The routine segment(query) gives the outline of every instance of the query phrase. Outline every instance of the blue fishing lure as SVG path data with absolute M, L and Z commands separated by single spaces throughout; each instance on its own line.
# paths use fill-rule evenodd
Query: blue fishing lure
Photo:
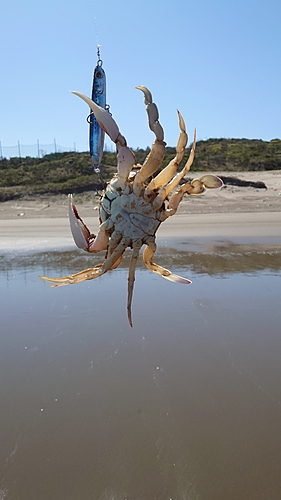
M 105 133 L 101 128 L 96 119 L 93 113 L 91 113 L 88 120 L 90 125 L 89 136 L 90 156 L 91 154 L 92 163 L 95 173 L 100 173 L 100 169 L 99 167 L 102 157 L 103 153 Z M 106 107 L 106 77 L 105 72 L 102 67 L 103 62 L 100 58 L 99 47 L 98 48 L 98 59 L 97 64 L 95 68 L 93 77 L 92 94 L 92 100 L 98 105 L 105 109 Z

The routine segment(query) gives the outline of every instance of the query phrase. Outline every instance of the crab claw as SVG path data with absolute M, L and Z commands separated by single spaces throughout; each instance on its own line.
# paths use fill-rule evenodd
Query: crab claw
M 135 162 L 135 158 L 133 153 L 127 146 L 126 138 L 120 133 L 118 126 L 115 121 L 107 110 L 99 106 L 92 100 L 80 92 L 73 91 L 71 92 L 84 100 L 89 106 L 93 112 L 98 123 L 101 128 L 110 138 L 116 145 L 117 149 L 117 162 L 118 181 L 119 187 L 123 187 Z
M 115 121 L 107 110 L 99 106 L 92 100 L 88 97 L 82 93 L 75 91 L 70 91 L 79 97 L 87 103 L 93 112 L 98 123 L 102 130 L 104 130 L 114 143 L 119 144 L 122 146 L 126 146 L 126 141 L 124 137 L 120 133 L 118 126 Z
M 73 201 L 72 195 L 68 195 L 68 207 L 70 226 L 73 238 L 77 247 L 91 253 L 98 252 L 107 248 L 109 237 L 105 230 L 105 225 L 101 224 L 97 235 L 91 233 L 86 225 L 82 219 L 79 215 L 76 207 Z
M 203 176 L 199 179 L 206 187 L 210 189 L 215 188 L 219 188 L 223 186 L 223 181 L 218 177 L 214 175 L 210 174 L 209 175 L 205 175 Z
M 188 186 L 187 189 L 187 193 L 192 196 L 196 196 L 201 194 L 205 192 L 206 188 L 211 189 L 218 188 L 222 187 L 223 183 L 221 179 L 215 175 L 209 174 L 210 175 L 205 175 L 203 176 L 199 179 L 193 179 L 191 182 L 192 191 L 191 189 L 190 192 Z
M 79 215 L 76 207 L 73 201 L 73 197 L 70 193 L 68 196 L 68 210 L 70 226 L 73 238 L 77 247 L 82 249 L 88 252 L 90 241 L 95 239 L 95 235 L 91 235 L 91 234 L 88 228 L 85 224 L 82 219 Z

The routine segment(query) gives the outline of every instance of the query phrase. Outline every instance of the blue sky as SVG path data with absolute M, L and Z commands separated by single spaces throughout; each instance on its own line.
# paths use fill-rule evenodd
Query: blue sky
M 110 1 L 70 0 L 50 0 L 46 2 L 31 0 L 9 0 L 1 4 L 0 57 L 0 140 L 3 146 L 13 146 L 20 140 L 20 144 L 52 143 L 54 138 L 62 146 L 76 147 L 80 151 L 88 150 L 87 104 L 68 92 L 75 89 L 90 96 L 93 70 L 96 63 L 96 45 L 101 43 L 101 55 L 107 76 L 107 98 L 112 114 L 131 148 L 150 146 L 154 138 L 148 127 L 142 93 L 134 89 L 136 85 L 145 85 L 150 89 L 157 104 L 167 144 L 175 147 L 178 135 L 177 107 L 183 115 L 190 138 L 196 125 L 199 139 L 205 140 L 212 137 L 272 139 L 281 137 L 281 68 L 280 60 L 281 40 L 281 3 L 276 1 L 259 2 L 255 0 L 198 0 L 150 1 L 134 2 L 127 0 Z M 107 139 L 108 148 L 112 143 Z

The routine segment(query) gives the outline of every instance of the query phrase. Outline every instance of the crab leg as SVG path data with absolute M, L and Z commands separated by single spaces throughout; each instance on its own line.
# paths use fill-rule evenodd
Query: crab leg
M 180 182 L 190 169 L 194 159 L 196 146 L 196 128 L 194 131 L 194 137 L 192 146 L 189 157 L 185 165 L 182 170 L 173 177 L 168 184 L 160 189 L 153 203 L 153 208 L 156 210 L 160 208 L 163 202 L 171 192 Z
M 182 186 L 173 193 L 171 197 L 169 202 L 168 207 L 163 213 L 163 217 L 161 221 L 165 220 L 169 217 L 175 214 L 182 199 L 185 194 L 196 196 L 202 194 L 206 189 L 218 188 L 223 185 L 222 181 L 219 177 L 212 175 L 205 175 L 199 179 L 195 179 L 190 182 L 192 183 L 187 183 Z
M 125 137 L 121 135 L 118 126 L 115 121 L 112 117 L 107 110 L 99 106 L 93 101 L 89 98 L 80 92 L 72 91 L 72 93 L 76 95 L 85 101 L 89 106 L 93 112 L 98 123 L 102 130 L 104 130 L 111 139 L 116 145 L 117 149 L 117 163 L 118 182 L 120 187 L 123 187 L 133 166 L 134 166 L 135 160 L 134 154 L 132 152 L 128 147 Z
M 87 269 L 71 275 L 57 278 L 51 278 L 44 276 L 38 276 L 45 281 L 52 283 L 55 283 L 51 286 L 54 287 L 63 286 L 71 284 L 76 284 L 82 282 L 86 280 L 90 280 L 100 276 L 100 274 L 97 274 L 97 270 L 98 272 L 102 266 L 102 264 L 98 264 L 98 265 L 92 268 Z
M 120 259 L 125 249 L 130 243 L 130 238 L 124 237 L 108 259 L 106 259 L 102 265 L 100 264 L 92 268 L 87 269 L 78 273 L 72 275 L 59 278 L 51 278 L 40 276 L 43 280 L 54 283 L 56 284 L 52 286 L 62 286 L 79 283 L 87 280 L 91 280 L 99 277 L 104 274 L 111 269 L 115 267 L 116 261 L 117 263 L 118 259 L 120 264 Z
M 152 261 L 154 254 L 156 250 L 156 242 L 148 242 L 144 250 L 143 254 L 143 258 L 144 262 L 148 269 L 160 275 L 164 278 L 173 282 L 184 284 L 189 284 L 193 282 L 188 279 L 180 276 L 172 273 L 172 272 L 153 262 Z
M 189 157 L 185 165 L 182 170 L 182 171 L 175 175 L 175 177 L 171 180 L 166 189 L 166 190 L 167 195 L 175 188 L 190 169 L 194 160 L 196 145 L 196 130 L 195 128 L 194 133 L 193 142 Z
M 132 318 L 131 308 L 133 292 L 134 285 L 135 279 L 135 272 L 138 256 L 139 258 L 139 252 L 142 245 L 142 243 L 141 239 L 137 239 L 139 240 L 133 241 L 133 251 L 130 263 L 128 279 L 128 289 L 127 308 L 128 318 L 130 326 L 133 327 Z
M 136 175 L 134 179 L 134 192 L 138 195 L 141 190 L 144 181 L 156 172 L 160 166 L 165 154 L 165 150 L 164 133 L 163 129 L 159 121 L 159 115 L 158 110 L 156 104 L 152 102 L 152 94 L 146 87 L 142 86 L 138 86 L 135 88 L 141 90 L 144 94 L 144 102 L 147 106 L 146 110 L 147 110 L 149 125 L 150 129 L 154 132 L 156 139 L 152 146 L 151 150 L 139 172 Z
M 174 159 L 153 179 L 150 182 L 145 190 L 145 195 L 149 195 L 153 190 L 161 188 L 169 182 L 175 174 L 178 167 L 183 158 L 188 138 L 186 131 L 185 124 L 184 120 L 180 112 L 177 109 L 179 120 L 180 134 L 176 148 L 176 155 Z
M 107 254 L 106 258 L 107 258 L 111 255 L 122 239 L 122 233 L 117 231 L 114 231 L 111 236 L 108 246 L 107 250 Z M 122 254 L 115 262 L 111 267 L 110 270 L 112 270 L 118 267 L 121 262 L 122 258 Z

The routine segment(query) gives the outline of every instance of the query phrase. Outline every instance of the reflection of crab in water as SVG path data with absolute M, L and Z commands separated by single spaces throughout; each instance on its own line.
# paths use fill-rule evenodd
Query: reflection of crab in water
M 165 153 L 165 146 L 163 129 L 158 120 L 159 116 L 156 104 L 152 102 L 152 95 L 146 87 L 141 86 L 137 88 L 144 93 L 150 129 L 155 133 L 156 139 L 143 165 L 135 165 L 134 155 L 127 146 L 126 140 L 120 133 L 117 125 L 109 113 L 82 94 L 74 92 L 89 104 L 100 126 L 116 144 L 117 150 L 117 173 L 108 184 L 101 199 L 99 215 L 100 225 L 97 235 L 91 234 L 79 215 L 70 195 L 69 200 L 69 214 L 71 230 L 77 246 L 89 252 L 107 251 L 104 262 L 91 268 L 72 275 L 59 278 L 42 278 L 59 286 L 77 283 L 97 278 L 108 271 L 116 268 L 120 263 L 124 252 L 127 247 L 133 248 L 129 269 L 128 284 L 128 298 L 127 305 L 129 322 L 132 327 L 131 305 L 135 275 L 135 269 L 140 249 L 144 245 L 143 259 L 148 269 L 173 282 L 188 284 L 190 280 L 176 275 L 152 261 L 156 248 L 155 237 L 160 224 L 169 217 L 175 214 L 184 194 L 192 195 L 198 195 L 204 192 L 206 188 L 216 188 L 221 187 L 222 181 L 214 175 L 207 175 L 189 182 L 181 184 L 182 180 L 191 167 L 194 158 L 196 141 L 195 132 L 193 143 L 188 160 L 182 170 L 177 174 L 177 168 L 184 155 L 187 139 L 184 120 L 178 111 L 180 134 L 176 150 L 176 156 L 156 177 L 152 178 L 153 174 L 159 169 Z

